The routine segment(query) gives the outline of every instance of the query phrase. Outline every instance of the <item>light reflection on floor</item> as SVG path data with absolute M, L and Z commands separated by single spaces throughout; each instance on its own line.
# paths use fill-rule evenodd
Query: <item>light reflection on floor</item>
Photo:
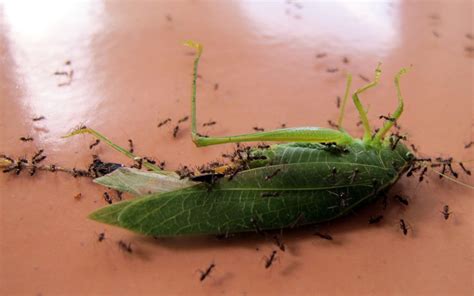
M 255 30 L 255 34 L 271 37 L 273 43 L 293 41 L 295 47 L 303 45 L 312 46 L 316 45 L 322 48 L 329 48 L 333 52 L 340 53 L 347 50 L 348 46 L 363 54 L 375 55 L 382 58 L 389 55 L 390 51 L 399 45 L 400 37 L 400 28 L 399 5 L 398 1 L 356 1 L 347 0 L 343 1 L 326 2 L 302 1 L 279 1 L 262 3 L 254 1 L 247 1 L 239 2 L 242 14 L 246 17 Z M 340 48 L 341 44 L 347 48 Z

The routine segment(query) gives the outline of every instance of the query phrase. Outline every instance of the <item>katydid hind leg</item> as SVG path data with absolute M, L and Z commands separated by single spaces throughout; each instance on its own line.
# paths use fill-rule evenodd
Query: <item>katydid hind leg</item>
M 205 137 L 200 135 L 197 130 L 196 117 L 196 83 L 199 63 L 203 48 L 201 44 L 193 41 L 188 41 L 183 44 L 196 50 L 196 54 L 194 62 L 191 101 L 191 113 L 192 129 L 191 133 L 193 142 L 199 147 L 213 145 L 229 143 L 252 142 L 264 141 L 273 142 L 324 142 L 347 143 L 352 141 L 352 139 L 347 133 L 330 129 L 318 128 L 290 128 L 282 129 L 266 132 L 260 132 L 233 136 L 213 137 Z

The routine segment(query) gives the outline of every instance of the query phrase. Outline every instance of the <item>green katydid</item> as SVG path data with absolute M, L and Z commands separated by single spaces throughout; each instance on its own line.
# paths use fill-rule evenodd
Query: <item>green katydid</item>
M 198 147 L 228 143 L 257 142 L 288 142 L 263 148 L 255 147 L 248 150 L 247 158 L 234 166 L 240 169 L 228 171 L 210 184 L 191 180 L 181 180 L 174 172 L 164 171 L 144 160 L 144 166 L 151 170 L 150 174 L 160 176 L 162 182 L 167 181 L 166 186 L 132 200 L 124 201 L 102 208 L 92 213 L 89 218 L 105 223 L 125 228 L 145 235 L 160 236 L 211 234 L 224 234 L 283 228 L 329 221 L 349 213 L 355 208 L 376 198 L 379 194 L 392 186 L 414 161 L 414 154 L 402 143 L 387 135 L 403 111 L 403 101 L 399 83 L 400 77 L 408 71 L 403 68 L 395 77 L 398 105 L 390 120 L 386 121 L 380 130 L 373 134 L 366 113 L 359 99 L 361 93 L 377 85 L 381 75 L 380 64 L 376 68 L 374 81 L 356 90 L 351 97 L 363 123 L 364 135 L 362 139 L 353 138 L 343 128 L 343 118 L 352 80 L 349 74 L 338 121 L 339 130 L 316 127 L 285 128 L 272 131 L 222 137 L 204 137 L 198 133 L 196 123 L 196 84 L 199 62 L 203 48 L 201 44 L 187 40 L 186 45 L 196 50 L 193 72 L 191 106 L 192 139 Z M 138 157 L 108 140 L 105 136 L 91 129 L 83 128 L 73 132 L 65 137 L 83 133 L 90 133 L 131 158 Z M 97 179 L 96 182 L 109 186 L 108 179 L 116 174 L 135 174 L 125 169 Z M 120 189 L 128 190 L 126 184 Z

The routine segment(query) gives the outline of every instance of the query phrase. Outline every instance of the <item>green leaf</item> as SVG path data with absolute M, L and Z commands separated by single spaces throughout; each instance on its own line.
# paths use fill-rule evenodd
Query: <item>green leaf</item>
M 132 203 L 132 201 L 121 201 L 121 202 L 110 205 L 102 208 L 92 213 L 88 216 L 90 219 L 110 225 L 121 226 L 119 222 L 118 217 L 121 212 L 124 208 Z
M 94 182 L 117 190 L 123 192 L 128 192 L 136 196 L 146 195 L 152 193 L 160 193 L 177 190 L 198 184 L 187 179 L 181 179 L 176 174 L 172 175 L 159 174 L 152 172 L 147 172 L 131 168 L 122 167 L 104 176 L 94 179 Z
M 404 158 L 406 148 L 401 146 L 392 151 L 390 147 L 371 147 L 355 143 L 342 152 L 335 151 L 319 145 L 277 145 L 264 153 L 272 157 L 266 165 L 238 173 L 230 182 L 227 177 L 220 180 L 210 188 L 204 184 L 160 194 L 153 194 L 136 200 L 124 207 L 113 213 L 115 223 L 130 230 L 148 235 L 163 236 L 206 234 L 221 234 L 250 231 L 282 228 L 328 221 L 349 213 L 355 208 L 374 199 L 377 192 L 393 185 L 407 166 L 407 162 Z M 275 197 L 263 197 L 263 193 L 277 193 Z M 352 177 L 357 169 L 357 175 Z

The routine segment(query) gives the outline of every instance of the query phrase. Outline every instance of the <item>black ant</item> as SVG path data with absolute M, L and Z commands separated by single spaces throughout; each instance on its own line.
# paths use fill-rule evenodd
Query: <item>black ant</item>
M 206 138 L 210 137 L 206 134 L 196 133 L 197 136 Z
M 399 135 L 398 133 L 394 134 L 390 137 L 391 149 L 394 150 L 395 150 L 396 147 L 400 140 L 405 140 L 407 139 L 406 136 Z
M 134 165 L 132 165 L 132 169 L 133 168 L 141 169 L 143 164 L 143 158 L 139 157 L 135 157 L 134 160 L 135 164 L 134 162 Z
M 46 119 L 45 116 L 41 116 L 43 115 L 36 117 L 32 118 L 33 121 L 38 121 Z
M 24 168 L 24 164 L 27 164 L 28 162 L 27 160 L 23 158 L 19 158 L 16 169 L 16 175 L 19 175 L 20 173 L 23 169 Z
M 460 166 L 467 175 L 471 175 L 471 171 L 465 168 L 462 162 L 459 162 L 459 164 Z
M 331 175 L 328 177 L 334 181 L 338 180 L 336 179 L 337 175 L 337 168 L 335 167 L 334 166 L 331 170 Z
M 467 144 L 465 144 L 464 148 L 467 149 L 471 147 L 474 143 L 474 141 L 472 141 Z
M 34 163 L 32 164 L 36 164 L 42 161 L 48 157 L 45 155 L 43 155 L 36 158 L 33 158 L 32 162 Z
M 410 145 L 412 149 L 416 154 L 418 151 L 415 145 L 413 144 Z
M 443 211 L 439 211 L 443 214 L 444 219 L 447 220 L 452 212 L 449 211 L 449 205 L 444 205 L 443 207 Z
M 329 192 L 339 197 L 340 198 L 339 203 L 338 205 L 329 207 L 329 208 L 327 209 L 338 208 L 341 210 L 349 206 L 349 202 L 348 201 L 352 198 L 348 198 L 345 192 L 335 193 L 333 192 Z
M 316 58 L 322 58 L 327 56 L 327 53 L 318 53 L 320 54 L 316 54 Z
M 422 182 L 424 179 L 424 177 L 428 169 L 427 167 L 424 167 L 419 177 L 419 182 Z
M 397 200 L 398 201 L 402 204 L 406 206 L 410 205 L 409 204 L 409 203 L 408 199 L 405 198 L 399 195 L 395 195 L 395 197 Z
M 439 164 L 433 164 L 432 167 L 442 165 L 442 171 L 440 175 L 440 178 L 442 178 L 444 173 L 446 172 L 446 169 L 449 169 L 450 173 L 456 178 L 458 178 L 458 173 L 453 170 L 452 165 L 452 157 L 446 159 L 440 158 L 442 157 L 437 157 L 436 160 L 437 162 L 438 160 Z
M 134 152 L 134 145 L 132 139 L 128 139 L 129 145 L 129 152 L 132 153 Z
M 219 87 L 219 85 L 220 84 L 216 83 L 214 85 L 214 91 L 217 91 Z
M 186 121 L 189 119 L 189 116 L 187 116 L 183 117 L 183 118 L 178 120 L 178 124 Z
M 105 233 L 103 232 L 101 233 L 99 233 L 98 237 L 98 241 L 101 242 L 104 240 L 105 240 Z
M 118 243 L 119 248 L 124 251 L 130 253 L 134 252 L 133 251 L 131 247 L 131 243 L 128 243 L 128 244 L 121 240 Z
M 47 156 L 41 154 L 45 151 L 42 149 L 41 149 L 32 157 L 32 163 L 35 164 L 40 162 L 44 160 L 46 157 Z
M 98 138 L 94 143 L 90 144 L 89 149 L 91 149 L 96 146 L 100 143 L 100 141 Z
M 201 272 L 200 280 L 201 282 L 205 280 L 209 275 L 214 268 L 215 268 L 215 264 L 213 262 L 205 271 L 199 270 L 200 274 Z
M 334 73 L 339 71 L 339 69 L 337 68 L 328 68 L 327 67 L 326 72 L 330 73 Z
M 228 179 L 228 181 L 231 181 L 237 174 L 243 170 L 244 170 L 244 166 L 242 165 L 239 166 L 234 169 L 230 171 L 231 173 Z
M 408 231 L 408 229 L 410 229 L 406 224 L 406 222 L 402 219 L 400 219 L 399 222 L 399 226 L 402 231 L 404 235 L 407 235 Z
M 179 125 L 176 125 L 173 131 L 173 137 L 176 138 L 179 131 Z
M 194 174 L 187 166 L 183 166 L 183 167 L 176 171 L 176 172 L 180 177 L 180 179 L 184 179 L 184 178 L 188 177 L 188 178 L 193 176 Z
M 274 241 L 277 246 L 278 246 L 281 251 L 285 252 L 286 248 L 286 247 L 282 240 L 281 235 L 280 233 L 280 236 L 276 235 L 273 236 Z
M 349 59 L 348 58 L 344 56 L 342 61 L 343 61 L 344 64 L 348 64 L 349 63 Z
M 166 163 L 165 161 L 162 161 L 158 163 L 158 167 L 163 170 L 165 169 Z
M 35 175 L 37 168 L 37 167 L 33 165 L 30 170 L 30 176 L 31 176 Z
M 359 169 L 357 168 L 356 167 L 349 177 L 351 185 L 354 182 L 359 173 Z
M 366 82 L 370 82 L 370 79 L 365 76 L 361 74 L 358 74 L 359 77 Z
M 331 120 L 329 120 L 327 121 L 330 127 L 335 128 L 339 128 L 339 125 L 338 125 Z
M 376 216 L 371 216 L 368 221 L 369 224 L 376 224 L 380 222 L 383 218 L 383 215 L 380 215 Z
M 447 165 L 452 175 L 456 178 L 458 178 L 458 173 L 453 170 L 451 160 Z
M 252 128 L 254 129 L 254 130 L 258 132 L 263 132 L 264 130 L 264 128 L 261 128 L 256 126 Z
M 233 154 L 229 154 L 223 153 L 222 152 L 221 157 L 226 158 L 232 159 L 234 156 Z
M 387 116 L 382 115 L 378 117 L 380 118 L 378 119 L 383 119 L 388 121 L 395 122 L 396 120 L 395 118 Z
M 111 197 L 110 196 L 107 192 L 104 192 L 103 195 L 104 199 L 108 204 L 112 204 L 112 202 L 113 202 Z
M 203 123 L 202 127 L 203 125 L 203 127 L 207 126 L 211 126 L 216 124 L 218 122 L 214 121 L 208 121 L 210 122 Z
M 312 234 L 315 235 L 323 239 L 328 240 L 333 240 L 333 237 L 329 234 L 326 233 L 326 234 L 316 231 L 316 232 Z
M 337 96 L 336 99 L 336 103 L 338 110 L 340 107 L 341 101 L 341 97 L 339 96 Z
M 277 175 L 281 170 L 282 169 L 278 169 L 276 170 L 271 174 L 266 176 L 265 175 L 265 180 L 267 180 L 267 181 L 271 179 Z
M 168 118 L 160 122 L 157 126 L 158 128 L 166 124 L 171 121 L 171 118 Z
M 74 178 L 86 176 L 90 176 L 90 172 L 88 171 L 83 170 L 74 168 L 71 170 L 71 174 L 72 174 Z
M 74 73 L 74 70 L 70 68 L 70 70 L 68 71 L 56 71 L 52 74 L 54 75 L 65 76 L 68 78 L 68 81 L 64 82 L 58 84 L 59 87 L 63 86 L 70 85 L 72 81 Z M 66 66 L 71 66 L 71 61 L 67 60 L 65 63 Z
M 20 137 L 20 139 L 21 141 L 26 142 L 32 141 L 34 140 L 31 136 L 28 136 L 24 137 Z
M 265 261 L 265 268 L 268 269 L 272 264 L 276 258 L 277 251 L 275 250 L 273 250 L 271 254 L 268 258 L 266 256 Z
M 416 165 L 412 164 L 409 168 L 406 175 L 407 177 L 411 177 L 412 176 L 414 172 L 415 172 L 422 168 L 421 167 L 420 165 Z M 432 166 L 433 168 L 433 165 Z
M 156 161 L 148 157 L 143 157 L 143 161 L 144 160 L 149 163 L 152 164 L 156 164 Z

